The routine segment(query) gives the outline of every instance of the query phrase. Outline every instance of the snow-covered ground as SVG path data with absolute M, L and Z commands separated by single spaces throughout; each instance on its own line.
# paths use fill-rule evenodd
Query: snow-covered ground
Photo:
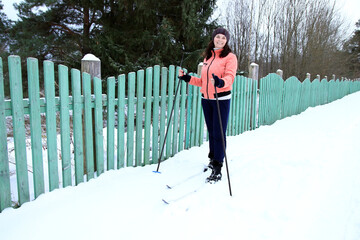
M 207 144 L 180 152 L 174 157 L 162 163 L 160 167 L 161 174 L 153 173 L 157 165 L 109 171 L 97 178 L 75 187 L 69 187 L 44 194 L 34 201 L 25 204 L 18 209 L 6 209 L 0 215 L 0 239 L 8 240 L 77 239 L 210 239 L 313 240 L 360 240 L 360 149 L 359 145 L 360 127 L 360 91 L 326 105 L 311 108 L 299 115 L 290 117 L 277 122 L 271 126 L 263 126 L 253 131 L 234 137 L 229 137 L 227 151 L 233 196 L 229 197 L 228 182 L 223 168 L 223 181 L 216 184 L 205 184 L 204 180 L 209 173 L 201 173 L 203 165 L 207 163 Z M 168 206 L 162 199 L 172 201 Z M 166 184 L 174 187 L 168 190 Z

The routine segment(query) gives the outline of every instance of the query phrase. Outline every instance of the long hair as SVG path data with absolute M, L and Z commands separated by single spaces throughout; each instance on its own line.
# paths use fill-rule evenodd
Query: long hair
M 213 53 L 212 53 L 215 46 L 213 40 L 211 40 L 202 55 L 207 60 L 211 57 Z M 224 58 L 225 57 L 230 53 L 232 52 L 231 48 L 229 46 L 227 41 L 225 45 L 223 48 L 223 49 L 220 54 L 220 58 Z

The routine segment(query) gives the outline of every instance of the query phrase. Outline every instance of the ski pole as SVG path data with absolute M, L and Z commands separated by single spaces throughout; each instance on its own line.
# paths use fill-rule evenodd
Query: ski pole
M 224 135 L 222 122 L 220 112 L 219 99 L 218 101 L 217 87 L 215 86 L 214 85 L 215 89 L 215 93 L 217 108 L 218 115 L 220 128 L 222 141 L 223 150 L 224 152 L 225 162 L 227 174 L 228 183 L 230 196 L 232 196 L 232 193 L 230 179 L 228 165 L 226 152 L 225 141 Z
M 179 80 L 176 90 L 175 94 L 172 108 L 168 122 L 168 123 L 165 135 L 164 140 L 162 147 L 161 152 L 158 159 L 158 163 L 156 171 L 154 171 L 152 172 L 159 173 L 159 171 L 161 160 L 163 153 L 165 144 L 167 137 L 168 132 L 171 122 L 171 120 L 173 113 L 176 101 L 176 99 L 180 85 L 181 85 L 181 79 L 177 79 Z M 182 66 L 184 54 L 183 52 L 182 57 L 180 64 L 180 69 L 182 69 Z

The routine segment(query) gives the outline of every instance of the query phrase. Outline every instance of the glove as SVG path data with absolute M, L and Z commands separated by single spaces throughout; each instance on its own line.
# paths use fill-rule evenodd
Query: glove
M 182 75 L 184 76 L 179 76 L 178 78 L 188 83 L 190 81 L 191 77 L 190 75 L 186 74 Z
M 223 82 L 225 81 L 219 78 L 219 77 L 214 74 L 212 74 L 213 78 L 215 82 L 214 81 L 214 86 L 220 88 L 224 87 L 225 82 Z

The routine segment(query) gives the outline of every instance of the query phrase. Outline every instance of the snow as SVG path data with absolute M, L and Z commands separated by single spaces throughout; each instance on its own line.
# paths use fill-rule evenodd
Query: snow
M 161 174 L 155 173 L 156 165 L 108 171 L 97 178 L 77 186 L 60 189 L 42 195 L 34 201 L 24 204 L 18 209 L 6 208 L 0 215 L 0 239 L 24 239 L 28 240 L 55 239 L 230 239 L 263 240 L 267 239 L 286 240 L 337 240 L 341 239 L 352 240 L 360 239 L 360 152 L 358 144 L 360 132 L 360 91 L 326 105 L 310 108 L 301 114 L 281 120 L 270 126 L 264 126 L 235 137 L 228 137 L 228 147 L 227 151 L 233 196 L 229 197 L 228 182 L 223 168 L 223 180 L 215 184 L 205 184 L 204 180 L 209 173 L 200 173 L 207 160 L 208 144 L 183 151 L 160 165 Z M 161 200 L 176 200 L 167 205 Z M 174 187 L 168 190 L 166 184 Z
M 87 61 L 99 61 L 101 60 L 94 55 L 92 54 L 86 54 L 82 59 L 82 60 Z

